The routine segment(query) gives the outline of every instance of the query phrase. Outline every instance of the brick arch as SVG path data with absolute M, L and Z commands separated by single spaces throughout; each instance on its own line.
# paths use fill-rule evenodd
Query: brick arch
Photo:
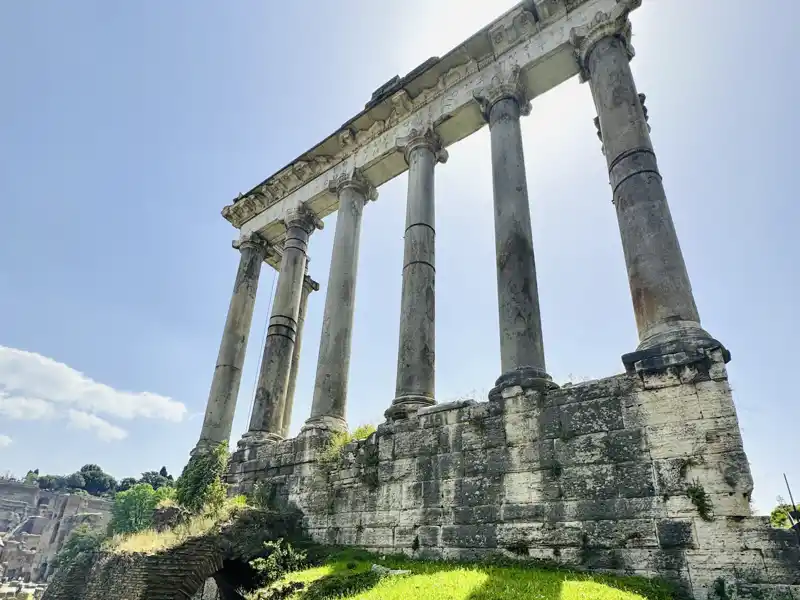
M 297 515 L 248 510 L 241 513 L 231 522 L 217 531 L 205 536 L 191 539 L 168 550 L 148 555 L 103 553 L 83 557 L 69 568 L 57 573 L 41 600 L 105 600 L 110 597 L 119 600 L 189 600 L 200 590 L 208 577 L 218 579 L 224 572 L 227 563 L 246 562 L 258 556 L 263 549 L 263 542 L 280 538 L 294 539 L 302 533 Z M 223 596 L 224 600 L 234 600 L 236 596 Z

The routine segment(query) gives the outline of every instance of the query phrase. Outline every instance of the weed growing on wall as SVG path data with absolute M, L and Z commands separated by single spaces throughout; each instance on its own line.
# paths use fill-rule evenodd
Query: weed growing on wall
M 176 493 L 175 498 L 178 504 L 195 514 L 207 509 L 217 511 L 224 505 L 227 493 L 226 486 L 221 480 L 227 468 L 229 457 L 228 449 L 226 444 L 221 444 L 207 452 L 194 454 L 190 459 L 176 483 Z

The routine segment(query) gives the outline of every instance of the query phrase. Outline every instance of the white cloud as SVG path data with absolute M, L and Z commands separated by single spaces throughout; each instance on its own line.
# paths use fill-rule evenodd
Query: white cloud
M 37 398 L 30 398 L 22 396 L 11 396 L 0 390 L 0 415 L 16 420 L 37 420 L 51 418 L 56 415 L 55 407 L 50 403 L 44 400 Z
M 182 421 L 186 413 L 186 407 L 181 403 L 167 397 L 147 392 L 136 393 L 117 390 L 107 385 L 96 382 L 83 374 L 64 364 L 35 353 L 0 346 L 0 391 L 9 397 L 37 398 L 55 404 L 68 405 L 90 412 L 108 415 L 124 419 L 143 418 L 161 419 L 176 422 Z
M 16 420 L 36 420 L 52 418 L 66 418 L 72 427 L 92 431 L 100 440 L 110 441 L 124 439 L 127 432 L 98 415 L 128 420 L 141 418 L 180 422 L 187 416 L 185 405 L 171 398 L 149 392 L 130 392 L 118 390 L 93 380 L 82 373 L 64 364 L 36 353 L 0 346 L 0 416 Z
M 3 448 L 7 447 L 12 444 L 12 438 L 6 435 L 0 434 L 0 448 Z
M 90 430 L 102 441 L 116 441 L 124 439 L 129 435 L 126 431 L 95 415 L 78 410 L 73 409 L 69 409 L 68 414 L 68 419 L 71 427 L 82 430 Z

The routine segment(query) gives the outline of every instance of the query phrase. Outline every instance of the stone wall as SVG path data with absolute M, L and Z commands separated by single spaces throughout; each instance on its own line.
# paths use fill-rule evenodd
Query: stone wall
M 366 441 L 346 445 L 341 460 L 320 464 L 317 459 L 327 440 L 323 432 L 313 431 L 291 440 L 234 455 L 229 479 L 237 493 L 252 493 L 256 484 L 273 505 L 300 509 L 310 536 L 321 543 L 361 546 L 378 552 L 451 559 L 477 559 L 496 554 L 519 559 L 543 559 L 581 568 L 668 578 L 700 599 L 713 598 L 724 590 L 732 597 L 800 598 L 800 550 L 790 532 L 770 529 L 766 519 L 752 517 L 749 505 L 752 483 L 721 351 L 716 351 L 701 363 L 645 374 L 626 374 L 545 392 L 507 389 L 501 398 L 485 403 L 463 402 L 426 408 L 413 418 L 383 425 Z

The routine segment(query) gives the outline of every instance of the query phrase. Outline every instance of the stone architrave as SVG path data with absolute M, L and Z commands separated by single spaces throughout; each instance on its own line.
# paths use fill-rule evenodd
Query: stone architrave
M 287 228 L 281 267 L 257 385 L 254 405 L 248 432 L 243 440 L 244 445 L 257 445 L 265 441 L 274 441 L 282 439 L 284 414 L 292 361 L 297 334 L 297 328 L 307 260 L 307 248 L 310 235 L 316 229 L 322 229 L 322 223 L 312 211 L 303 206 L 287 211 L 285 222 Z
M 505 77 L 497 77 L 489 87 L 475 91 L 475 97 L 490 128 L 492 159 L 494 214 L 502 373 L 489 397 L 495 399 L 505 387 L 516 386 L 545 388 L 553 385 L 546 371 L 532 236 L 532 232 L 520 121 L 521 116 L 530 114 L 531 107 L 522 84 L 520 70 L 514 67 Z
M 301 300 L 297 324 L 297 330 L 286 400 L 286 407 L 284 411 L 282 434 L 284 438 L 288 437 L 288 434 L 291 423 L 297 379 L 299 367 L 299 362 L 302 344 L 304 324 L 307 310 L 308 299 L 311 292 L 319 290 L 319 284 L 306 274 L 303 285 Z
M 721 347 L 702 327 L 650 137 L 650 128 L 643 102 L 645 97 L 638 93 L 629 64 L 635 53 L 630 43 L 631 25 L 628 16 L 631 10 L 640 6 L 642 0 L 620 0 L 610 11 L 598 13 L 592 21 L 572 30 L 570 36 L 581 70 L 581 80 L 589 82 L 598 114 L 597 125 L 607 161 L 640 341 L 638 351 L 622 358 L 626 365 L 664 355 L 703 352 L 702 348 Z
M 346 415 L 346 406 L 357 274 L 360 234 L 363 211 L 366 202 L 377 200 L 377 191 L 361 171 L 356 170 L 348 174 L 337 177 L 328 184 L 338 197 L 339 205 L 325 306 L 311 415 L 303 429 L 324 429 L 342 431 L 347 430 Z
M 229 443 L 253 313 L 261 268 L 268 251 L 268 246 L 265 240 L 256 233 L 233 242 L 233 246 L 240 251 L 240 260 L 211 386 L 201 433 L 195 452 L 219 445 Z
M 398 140 L 398 147 L 403 153 L 409 169 L 409 176 L 404 245 L 404 259 L 399 342 L 395 399 L 386 413 L 387 418 L 402 418 L 423 407 L 435 404 L 435 192 L 434 177 L 436 163 L 446 163 L 448 155 L 437 135 L 431 128 L 423 131 L 413 130 L 410 135 Z

